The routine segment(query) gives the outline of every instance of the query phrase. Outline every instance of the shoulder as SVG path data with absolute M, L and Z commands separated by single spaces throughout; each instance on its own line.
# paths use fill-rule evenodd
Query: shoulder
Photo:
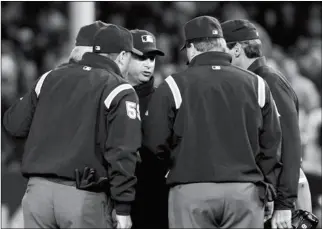
M 251 79 L 258 79 L 259 76 L 256 74 L 250 71 L 234 65 L 230 65 L 229 67 L 228 65 L 226 69 L 230 69 L 229 70 L 236 73 L 237 74 L 242 75 Z
M 120 84 L 112 85 L 107 85 L 107 87 L 104 94 L 104 103 L 107 109 L 108 108 L 109 109 L 113 104 L 117 104 L 124 96 L 130 95 L 134 96 L 137 101 L 138 99 L 138 98 L 134 88 L 129 84 L 127 83 L 118 83 Z
M 277 89 L 281 89 L 287 92 L 293 96 L 294 96 L 295 93 L 290 83 L 284 75 L 279 71 L 269 66 L 265 66 L 260 69 L 261 70 L 259 74 L 267 83 L 268 85 L 272 90 Z

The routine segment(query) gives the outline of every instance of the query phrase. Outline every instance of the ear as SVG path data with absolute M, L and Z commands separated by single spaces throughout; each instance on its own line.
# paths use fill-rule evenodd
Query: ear
M 234 50 L 234 54 L 236 58 L 240 56 L 242 51 L 242 48 L 240 44 L 238 42 L 235 46 Z
M 121 65 L 123 65 L 125 55 L 125 51 L 121 51 L 117 57 L 115 61 Z
M 189 47 L 191 51 L 191 55 L 194 56 L 196 55 L 196 51 L 195 53 L 196 50 L 193 43 L 189 43 L 188 46 Z

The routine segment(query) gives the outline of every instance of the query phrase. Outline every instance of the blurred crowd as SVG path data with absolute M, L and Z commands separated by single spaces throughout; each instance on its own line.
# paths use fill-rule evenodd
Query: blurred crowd
M 195 16 L 208 15 L 218 18 L 221 22 L 230 19 L 249 19 L 258 26 L 260 35 L 264 45 L 264 53 L 270 64 L 283 73 L 288 79 L 298 95 L 300 106 L 300 125 L 302 134 L 303 158 L 303 168 L 308 177 L 311 188 L 314 212 L 321 217 L 322 194 L 321 185 L 321 94 L 322 90 L 321 77 L 321 53 L 322 47 L 321 30 L 321 2 L 186 2 L 147 2 L 95 2 L 96 19 L 123 26 L 129 29 L 146 29 L 156 35 L 158 47 L 165 52 L 166 56 L 157 59 L 155 77 L 156 86 L 160 84 L 164 78 L 172 73 L 186 68 L 186 60 L 185 53 L 178 51 L 183 41 L 182 25 Z M 69 40 L 69 25 L 68 2 L 1 2 L 2 35 L 1 48 L 1 108 L 2 115 L 8 107 L 34 85 L 36 79 L 42 74 L 60 64 L 68 61 L 68 57 L 74 43 Z M 19 174 L 19 162 L 23 149 L 23 140 L 8 137 L 1 126 L 2 182 L 7 182 L 11 185 L 19 185 L 10 178 L 13 174 Z M 10 194 L 3 191 L 2 196 L 10 198 Z M 18 206 L 21 199 L 14 200 Z

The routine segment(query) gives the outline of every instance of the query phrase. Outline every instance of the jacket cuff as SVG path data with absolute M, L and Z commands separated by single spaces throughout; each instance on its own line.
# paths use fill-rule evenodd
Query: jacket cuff
M 129 202 L 115 202 L 115 210 L 117 215 L 130 215 L 131 209 L 131 203 Z
M 275 200 L 274 203 L 274 210 L 290 210 L 294 209 L 294 204 L 292 203 L 288 203 L 285 201 Z

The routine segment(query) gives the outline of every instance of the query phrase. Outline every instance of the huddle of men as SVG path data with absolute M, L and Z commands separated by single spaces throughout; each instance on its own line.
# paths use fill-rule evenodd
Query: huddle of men
M 291 228 L 291 213 L 297 199 L 301 154 L 300 140 L 297 116 L 297 97 L 282 75 L 266 65 L 265 60 L 261 53 L 261 42 L 255 27 L 249 21 L 243 20 L 228 21 L 221 24 L 214 17 L 203 16 L 192 19 L 184 25 L 185 36 L 184 47 L 189 62 L 186 70 L 167 77 L 159 87 L 155 89 L 153 76 L 156 57 L 166 55 L 157 48 L 155 36 L 146 30 L 128 30 L 123 27 L 98 21 L 81 28 L 76 39 L 76 45 L 71 54 L 70 61 L 42 75 L 35 84 L 34 88 L 12 106 L 4 115 L 3 125 L 12 136 L 26 138 L 26 144 L 22 162 L 22 173 L 29 181 L 22 203 L 25 228 L 132 228 L 156 227 L 161 228 L 263 228 L 265 219 L 272 218 L 272 228 Z

